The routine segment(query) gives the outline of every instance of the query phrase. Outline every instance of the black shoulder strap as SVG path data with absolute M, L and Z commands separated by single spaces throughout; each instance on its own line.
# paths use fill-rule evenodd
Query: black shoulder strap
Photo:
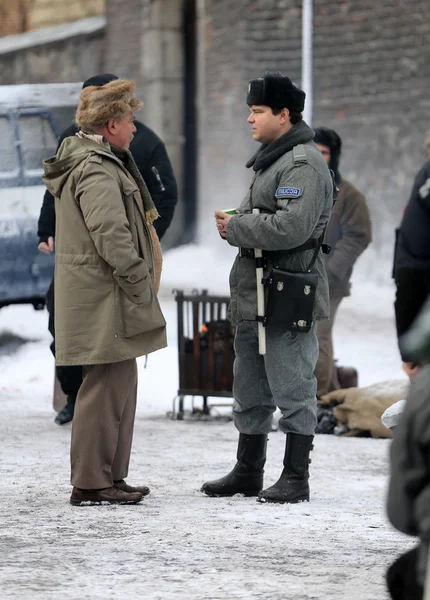
M 322 246 L 323 246 L 323 242 L 325 235 L 327 224 L 326 224 L 323 231 L 321 235 L 318 239 L 318 242 L 314 251 L 313 256 L 306 270 L 308 272 L 310 272 L 314 266 L 318 257 L 319 252 Z

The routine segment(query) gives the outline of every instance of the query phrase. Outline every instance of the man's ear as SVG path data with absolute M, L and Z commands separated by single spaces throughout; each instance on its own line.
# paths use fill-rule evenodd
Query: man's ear
M 289 111 L 287 108 L 283 108 L 281 111 L 280 115 L 279 113 L 281 124 L 284 124 L 289 121 Z
M 106 126 L 109 133 L 111 134 L 116 132 L 116 120 L 113 118 L 109 120 Z

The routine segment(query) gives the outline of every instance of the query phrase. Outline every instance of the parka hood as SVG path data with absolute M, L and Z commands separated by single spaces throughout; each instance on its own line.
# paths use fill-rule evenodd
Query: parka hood
M 101 154 L 110 156 L 113 160 L 117 160 L 111 150 L 108 141 L 102 146 L 93 141 L 73 136 L 64 139 L 55 156 L 44 161 L 44 175 L 42 178 L 46 186 L 52 195 L 59 198 L 63 187 L 69 176 L 78 165 L 89 158 L 92 154 Z

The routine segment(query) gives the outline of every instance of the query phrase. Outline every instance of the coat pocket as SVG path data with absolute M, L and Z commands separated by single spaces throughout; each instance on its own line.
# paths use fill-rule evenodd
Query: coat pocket
M 144 293 L 138 298 L 136 302 L 131 299 L 120 288 L 119 294 L 122 328 L 122 333 L 124 338 L 132 338 L 151 331 L 165 327 L 166 323 L 151 281 L 148 281 L 148 286 Z

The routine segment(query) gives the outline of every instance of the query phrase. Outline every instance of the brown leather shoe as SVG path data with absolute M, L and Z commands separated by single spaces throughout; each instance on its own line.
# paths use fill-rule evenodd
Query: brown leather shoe
M 125 480 L 114 481 L 114 486 L 121 490 L 129 493 L 133 493 L 138 492 L 142 494 L 142 496 L 147 496 L 150 492 L 150 488 L 146 486 L 138 486 L 136 487 L 128 485 L 125 481 Z
M 115 486 L 109 488 L 94 490 L 85 490 L 74 487 L 70 499 L 70 503 L 75 506 L 84 505 L 118 504 L 135 504 L 139 502 L 143 499 L 143 495 L 139 492 L 130 493 L 122 490 Z

